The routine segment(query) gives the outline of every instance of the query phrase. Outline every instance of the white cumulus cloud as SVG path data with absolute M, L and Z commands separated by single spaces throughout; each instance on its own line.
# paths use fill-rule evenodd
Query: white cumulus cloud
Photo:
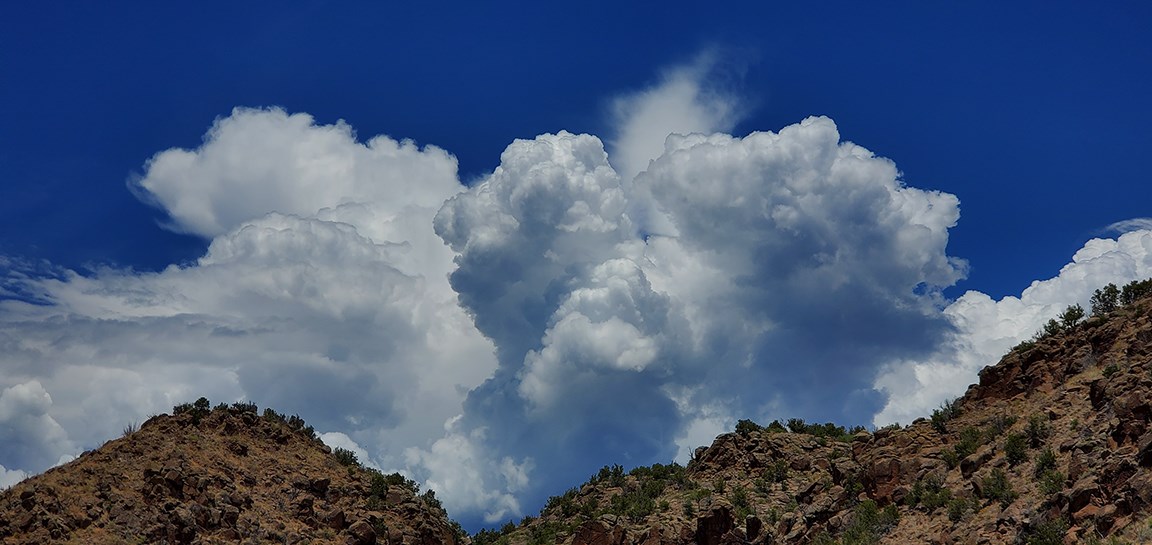
M 0 303 L 0 341 L 4 346 L 0 416 L 14 436 L 0 439 L 0 461 L 11 471 L 39 472 L 79 448 L 91 448 L 118 434 L 124 425 L 201 396 L 226 403 L 243 399 L 304 416 L 330 439 L 361 446 L 363 459 L 387 468 L 404 468 L 404 448 L 438 440 L 441 423 L 459 412 L 464 393 L 494 370 L 493 346 L 477 332 L 447 282 L 453 254 L 436 235 L 431 222 L 441 203 L 463 188 L 455 179 L 456 159 L 442 150 L 378 136 L 361 143 L 347 124 L 316 125 L 310 116 L 277 110 L 238 109 L 212 126 L 200 148 L 166 150 L 152 158 L 135 188 L 169 213 L 172 228 L 212 238 L 206 253 L 194 262 L 152 273 L 106 268 L 86 273 L 52 270 L 52 274 L 10 274 L 4 288 L 9 297 Z
M 1072 302 L 1085 304 L 1093 288 L 1152 275 L 1152 233 L 1140 219 L 1112 226 L 1124 235 L 1088 242 L 1059 275 L 997 302 L 975 291 L 949 303 L 941 292 L 965 276 L 967 264 L 946 252 L 950 230 L 960 218 L 958 197 L 905 181 L 895 163 L 843 138 L 833 120 L 815 116 L 773 132 L 730 135 L 744 104 L 717 82 L 718 59 L 706 55 L 693 64 L 668 71 L 658 85 L 614 101 L 615 128 L 608 150 L 598 136 L 560 131 L 510 143 L 495 170 L 470 188 L 458 183 L 455 158 L 442 149 L 379 135 L 362 141 L 345 122 L 322 126 L 305 113 L 239 108 L 212 125 L 199 148 L 159 151 L 131 186 L 138 195 L 167 213 L 167 227 L 211 240 L 205 254 L 192 262 L 146 273 L 110 267 L 82 273 L 0 258 L 0 485 L 22 478 L 118 434 L 125 424 L 201 396 L 224 402 L 244 399 L 306 417 L 330 445 L 351 449 L 368 464 L 421 480 L 467 525 L 498 522 L 536 510 L 544 498 L 582 481 L 604 463 L 645 464 L 680 459 L 738 419 L 801 418 L 850 424 L 912 419 L 975 379 L 975 373 Z
M 1054 318 L 1071 305 L 1079 305 L 1087 310 L 1094 291 L 1109 283 L 1121 286 L 1132 281 L 1152 278 L 1152 230 L 1127 231 L 1116 239 L 1090 239 L 1053 278 L 1035 281 L 1018 296 L 1007 296 L 997 301 L 978 291 L 968 291 L 943 311 L 955 327 L 935 353 L 925 358 L 894 362 L 876 379 L 876 386 L 890 394 L 883 410 L 876 415 L 874 422 L 879 426 L 894 422 L 907 422 L 927 414 L 944 401 L 962 394 L 968 385 L 977 381 L 979 371 L 985 366 L 994 364 L 1013 346 L 1032 337 L 1050 319 Z

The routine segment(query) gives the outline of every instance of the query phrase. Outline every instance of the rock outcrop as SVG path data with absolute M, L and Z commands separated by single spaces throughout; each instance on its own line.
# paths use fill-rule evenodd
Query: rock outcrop
M 247 543 L 365 545 L 399 543 L 427 545 L 457 543 L 463 536 L 431 497 L 417 495 L 416 485 L 397 475 L 387 476 L 362 468 L 352 459 L 339 459 L 296 418 L 287 419 L 269 410 L 259 417 L 254 406 L 241 404 L 209 410 L 205 408 L 151 418 L 137 430 L 127 430 L 125 436 L 0 493 L 0 541 L 6 545 L 79 544 L 192 544 Z
M 1143 299 L 1022 345 L 980 373 L 980 382 L 932 418 L 874 431 L 822 433 L 832 427 L 808 426 L 817 433 L 792 433 L 780 425 L 764 427 L 748 423 L 699 450 L 687 468 L 660 465 L 624 473 L 622 468 L 607 468 L 581 487 L 554 498 L 540 515 L 517 527 L 476 536 L 482 543 L 560 543 L 572 545 L 866 543 L 1000 544 L 1019 543 L 1152 543 L 1152 300 Z

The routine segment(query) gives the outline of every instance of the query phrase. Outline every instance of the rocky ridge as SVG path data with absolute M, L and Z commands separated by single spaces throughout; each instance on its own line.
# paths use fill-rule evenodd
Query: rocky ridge
M 626 472 L 619 466 L 606 467 L 584 484 L 552 499 L 539 516 L 474 536 L 478 544 L 538 545 L 556 543 L 568 545 L 919 543 L 947 544 L 1152 543 L 1152 299 L 1143 298 L 1087 318 L 1071 314 L 1061 325 L 1054 320 L 1038 338 L 1021 344 L 995 365 L 984 369 L 965 395 L 907 426 L 852 433 L 832 425 L 810 425 L 798 420 L 762 427 L 747 420 L 698 451 L 687 467 L 655 465 Z
M 178 406 L 172 415 L 155 416 L 136 429 L 125 429 L 125 436 L 0 493 L 0 542 L 13 545 L 62 543 L 99 545 L 252 543 L 365 545 L 395 543 L 428 545 L 458 543 L 463 536 L 458 525 L 449 520 L 432 493 L 418 494 L 418 486 L 399 475 L 386 475 L 361 467 L 351 452 L 329 449 L 300 418 L 283 416 L 269 410 L 258 416 L 255 405 L 241 403 L 209 409 L 206 398 L 193 405 Z

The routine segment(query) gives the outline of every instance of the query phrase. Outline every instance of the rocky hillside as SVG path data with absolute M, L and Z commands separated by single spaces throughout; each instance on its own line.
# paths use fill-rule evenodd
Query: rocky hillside
M 316 439 L 313 430 L 297 417 L 286 417 L 267 409 L 261 416 L 254 405 L 240 404 L 211 408 L 204 398 L 194 404 L 175 407 L 174 415 L 159 415 L 98 449 L 0 493 L 0 542 L 11 545 L 64 543 L 89 545 L 250 543 L 371 545 L 377 543 L 454 544 L 464 536 L 457 525 L 449 520 L 432 493 L 419 494 L 417 485 L 399 475 L 386 475 L 360 467 L 352 453 L 338 448 L 335 453 Z
M 1087 320 L 1078 306 L 1051 322 L 1035 340 L 1020 344 L 996 365 L 985 369 L 964 396 L 941 407 L 929 418 L 872 432 L 792 421 L 762 427 L 747 420 L 697 453 L 686 468 L 677 465 L 644 467 L 625 472 L 620 466 L 606 467 L 585 484 L 553 498 L 539 516 L 474 536 L 478 544 L 571 544 L 575 545 L 793 543 L 960 543 L 965 544 L 1152 543 L 1152 298 L 1120 297 L 1114 286 Z

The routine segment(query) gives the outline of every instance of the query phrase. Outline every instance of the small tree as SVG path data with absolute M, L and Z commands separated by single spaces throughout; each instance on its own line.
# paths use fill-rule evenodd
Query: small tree
M 1090 300 L 1091 312 L 1092 316 L 1103 316 L 1109 314 L 1117 309 L 1120 291 L 1115 284 L 1110 283 L 1102 288 L 1096 290 Z
M 931 421 L 934 428 L 940 434 L 946 433 L 947 429 L 946 423 L 959 415 L 960 411 L 959 405 L 956 400 L 947 400 L 939 408 L 934 410 L 931 416 Z
M 359 462 L 355 453 L 351 450 L 340 447 L 336 447 L 333 452 L 334 456 L 341 465 L 350 466 L 358 466 Z
M 760 426 L 751 420 L 743 419 L 737 422 L 735 429 L 736 433 L 745 437 L 750 436 L 752 432 L 756 432 L 761 430 Z
M 1009 465 L 1014 466 L 1019 464 L 1027 459 L 1027 454 L 1025 440 L 1023 435 L 1016 433 L 1010 433 L 1006 439 L 1003 448 Z
M 1065 330 L 1069 330 L 1073 328 L 1084 318 L 1085 314 L 1084 309 L 1078 304 L 1067 307 L 1066 310 L 1060 316 L 1060 325 Z
M 1141 281 L 1134 281 L 1124 286 L 1121 290 L 1119 301 L 1121 305 L 1127 306 L 1133 303 L 1137 300 L 1152 292 L 1152 279 L 1148 279 Z

